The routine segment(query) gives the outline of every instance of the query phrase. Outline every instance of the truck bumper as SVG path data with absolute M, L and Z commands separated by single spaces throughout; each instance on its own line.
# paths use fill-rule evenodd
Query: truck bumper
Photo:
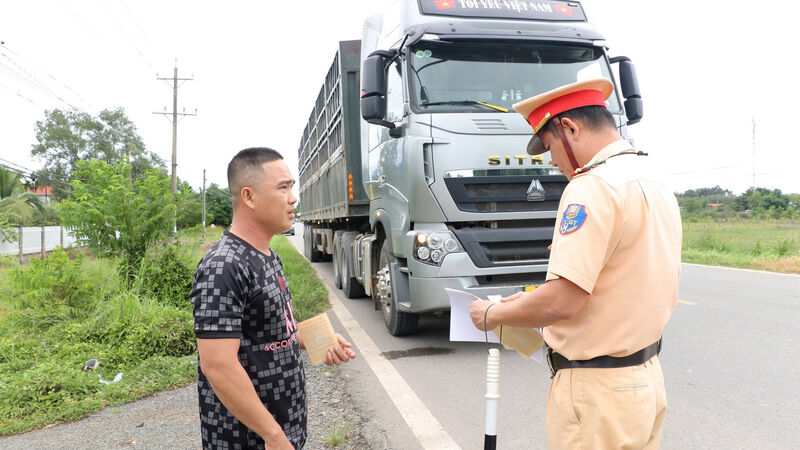
M 445 288 L 455 289 L 467 292 L 481 298 L 486 299 L 488 295 L 500 295 L 504 297 L 523 290 L 525 286 L 516 286 L 492 287 L 475 286 L 474 278 L 469 277 L 447 278 L 423 278 L 409 277 L 411 299 L 410 306 L 405 309 L 401 303 L 400 310 L 407 312 L 421 313 L 445 311 L 450 310 L 450 303 Z
M 410 296 L 409 302 L 400 302 L 399 307 L 400 311 L 420 313 L 446 311 L 450 309 L 449 298 L 444 288 L 456 289 L 467 292 L 481 298 L 486 299 L 488 295 L 508 296 L 517 292 L 524 291 L 526 287 L 539 285 L 544 282 L 547 264 L 520 265 L 505 267 L 483 268 L 476 267 L 465 253 L 446 255 L 441 267 L 433 267 L 413 260 L 409 260 L 411 274 L 408 279 Z

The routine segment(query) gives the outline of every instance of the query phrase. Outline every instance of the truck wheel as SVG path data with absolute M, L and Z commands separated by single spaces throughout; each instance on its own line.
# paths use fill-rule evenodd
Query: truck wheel
M 321 251 L 314 249 L 313 245 L 314 239 L 314 234 L 312 226 L 307 226 L 308 233 L 304 245 L 306 254 L 310 262 L 318 262 L 322 261 L 323 256 Z
M 347 298 L 358 298 L 363 297 L 366 295 L 363 287 L 356 278 L 351 276 L 347 259 L 348 255 L 345 241 L 340 247 L 339 258 L 333 262 L 339 266 L 339 271 L 341 279 L 342 290 Z
M 333 255 L 334 283 L 335 287 L 342 290 L 342 284 L 341 267 L 339 263 L 340 256 L 342 252 L 341 247 L 341 232 L 337 232 L 334 238 Z
M 392 294 L 392 283 L 390 265 L 397 261 L 391 250 L 390 238 L 386 237 L 382 245 L 379 258 L 377 282 L 378 300 L 383 312 L 385 323 L 390 334 L 394 336 L 401 336 L 414 334 L 417 330 L 419 316 L 416 314 L 403 312 L 399 311 L 397 303 Z

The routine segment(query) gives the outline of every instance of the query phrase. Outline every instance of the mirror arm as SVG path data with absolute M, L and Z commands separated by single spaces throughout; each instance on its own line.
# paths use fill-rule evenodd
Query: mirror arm
M 385 127 L 391 130 L 392 129 L 396 128 L 396 127 L 395 123 L 381 119 L 371 119 L 367 121 L 368 123 Z

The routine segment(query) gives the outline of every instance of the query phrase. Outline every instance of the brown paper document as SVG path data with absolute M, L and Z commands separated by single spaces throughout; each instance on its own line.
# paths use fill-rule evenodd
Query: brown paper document
M 528 358 L 540 348 L 544 342 L 542 336 L 533 329 L 529 328 L 502 326 L 502 337 L 500 326 L 491 331 L 501 338 L 502 345 L 507 349 L 515 350 L 525 358 Z
M 298 331 L 302 337 L 303 343 L 313 365 L 318 365 L 325 362 L 327 350 L 335 347 L 339 345 L 336 335 L 326 314 L 323 313 L 311 318 L 297 324 Z

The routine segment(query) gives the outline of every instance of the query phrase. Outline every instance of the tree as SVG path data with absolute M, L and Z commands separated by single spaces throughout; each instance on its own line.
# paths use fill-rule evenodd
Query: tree
M 175 208 L 171 197 L 169 180 L 157 169 L 149 170 L 131 184 L 128 178 L 130 166 L 123 162 L 110 164 L 99 160 L 77 162 L 75 169 L 75 178 L 71 182 L 73 197 L 62 202 L 60 208 L 62 223 L 73 230 L 73 234 L 80 242 L 104 256 L 121 258 L 121 271 L 131 280 L 149 246 L 169 235 Z
M 0 166 L 0 241 L 16 239 L 16 234 L 13 227 L 34 216 L 37 212 L 41 212 L 44 208 L 39 199 L 33 194 L 25 191 L 25 187 L 21 181 L 22 175 L 19 173 Z
M 207 213 L 211 218 L 206 223 L 212 223 L 216 225 L 227 226 L 231 224 L 233 212 L 230 193 L 228 187 L 220 188 L 217 184 L 213 183 L 206 189 L 206 205 Z
M 44 163 L 44 167 L 35 173 L 33 178 L 39 185 L 48 184 L 53 186 L 55 199 L 65 198 L 69 193 L 69 182 L 79 161 L 97 159 L 110 163 L 114 163 L 127 160 L 131 166 L 130 177 L 139 178 L 148 170 L 154 168 L 165 168 L 164 162 L 156 155 L 147 151 L 134 123 L 128 119 L 121 107 L 113 110 L 102 110 L 96 118 L 84 112 L 55 109 L 50 111 L 45 111 L 45 119 L 36 123 L 35 127 L 37 143 L 32 147 L 31 155 Z
M 710 196 L 719 197 L 724 197 L 733 196 L 733 194 L 730 190 L 724 189 L 718 185 L 711 188 L 704 188 L 692 189 L 688 190 L 683 193 L 677 195 L 684 197 L 706 197 Z
M 192 227 L 202 223 L 202 203 L 201 194 L 194 191 L 188 182 L 178 180 L 176 200 L 177 204 L 177 226 L 179 229 Z

